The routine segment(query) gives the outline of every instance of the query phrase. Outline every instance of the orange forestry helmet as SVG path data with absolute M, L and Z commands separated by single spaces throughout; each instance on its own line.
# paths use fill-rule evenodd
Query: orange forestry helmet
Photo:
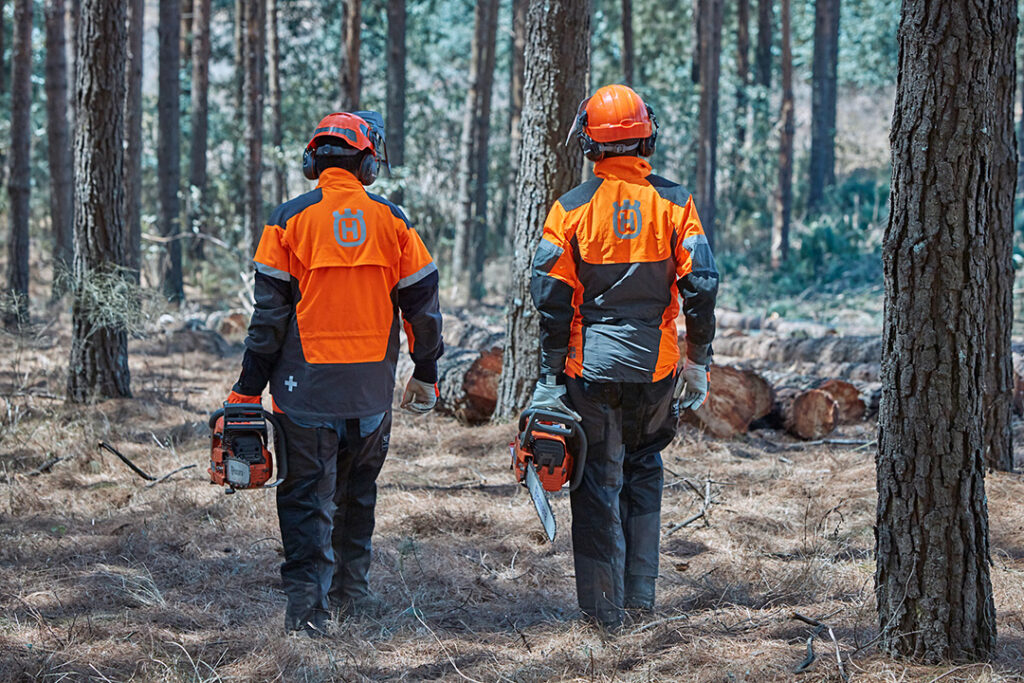
M 368 150 L 356 174 L 362 184 L 370 185 L 376 178 L 381 160 L 388 164 L 383 118 L 379 113 L 371 111 L 358 111 L 353 113 L 339 112 L 329 114 L 320 121 L 304 151 L 303 162 L 303 173 L 308 179 L 315 180 L 319 175 L 319 169 L 315 159 L 326 157 L 354 156 Z M 329 144 L 324 138 L 342 139 L 345 145 Z
M 634 91 L 626 85 L 613 84 L 602 87 L 580 104 L 574 122 L 566 141 L 567 145 L 575 134 L 585 155 L 593 161 L 601 160 L 607 153 L 623 154 L 635 150 L 640 156 L 650 156 L 654 152 L 658 129 L 658 124 L 652 108 Z

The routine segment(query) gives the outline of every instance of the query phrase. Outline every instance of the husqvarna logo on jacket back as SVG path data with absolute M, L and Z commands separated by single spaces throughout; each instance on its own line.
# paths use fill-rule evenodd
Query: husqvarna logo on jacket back
M 621 202 L 613 202 L 614 220 L 614 231 L 617 237 L 621 239 L 634 239 L 640 234 L 642 227 L 641 204 L 639 200 L 634 201 L 624 200 Z
M 362 245 L 366 239 L 366 226 L 361 209 L 354 212 L 346 207 L 343 212 L 333 211 L 334 220 L 333 225 L 334 235 L 339 245 L 343 247 L 356 247 Z

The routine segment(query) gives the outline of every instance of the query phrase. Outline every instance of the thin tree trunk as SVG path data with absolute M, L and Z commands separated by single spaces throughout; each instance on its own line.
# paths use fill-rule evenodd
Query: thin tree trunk
M 709 242 L 714 245 L 716 210 L 716 184 L 721 40 L 722 16 L 722 0 L 701 0 L 699 56 L 701 93 L 699 117 L 697 179 L 697 207 L 705 233 Z
M 6 92 L 6 80 L 7 71 L 5 47 L 6 24 L 5 19 L 6 0 L 0 0 L 0 97 Z
M 66 290 L 71 271 L 72 259 L 73 184 L 72 173 L 72 153 L 66 104 L 68 99 L 68 75 L 65 38 L 65 0 L 48 0 L 45 13 L 46 37 L 46 82 L 48 165 L 51 179 L 50 198 L 51 227 L 54 241 L 52 295 L 55 300 Z
M 240 117 L 244 111 L 245 49 L 245 19 L 246 13 L 244 0 L 234 0 L 233 51 L 234 79 L 233 77 L 235 110 Z
M 124 192 L 125 202 L 124 215 L 127 250 L 126 262 L 137 284 L 141 279 L 142 258 L 141 253 L 142 136 L 142 88 L 143 66 L 143 41 L 145 13 L 145 0 L 130 0 L 128 4 L 127 58 L 125 96 L 124 129 L 126 141 L 124 159 Z
M 191 116 L 191 128 L 188 201 L 190 230 L 194 233 L 206 232 L 206 213 L 208 110 L 210 43 L 210 0 L 195 0 L 192 6 L 194 14 L 191 21 L 193 32 L 191 44 L 192 53 Z M 204 255 L 203 239 L 195 238 L 190 245 L 193 258 L 202 259 Z
M 192 40 L 193 22 L 195 9 L 194 4 L 195 0 L 181 0 L 182 5 L 181 14 L 180 53 L 182 57 L 182 65 L 184 71 L 190 69 L 190 61 L 192 53 Z
M 159 0 L 158 49 L 159 53 L 158 100 L 158 156 L 159 213 L 158 222 L 161 235 L 169 240 L 162 247 L 159 266 L 161 289 L 169 301 L 178 302 L 184 299 L 181 254 L 179 202 L 180 176 L 180 115 L 179 111 L 180 21 L 180 0 Z
M 737 0 L 737 31 L 736 35 L 737 47 L 736 57 L 737 79 L 735 123 L 735 135 L 734 150 L 740 150 L 746 144 L 747 122 L 748 89 L 750 80 L 750 71 L 749 0 Z M 739 159 L 738 155 L 734 155 L 734 172 Z
M 245 105 L 247 164 L 245 215 L 245 222 L 249 239 L 250 253 L 255 253 L 264 225 L 262 194 L 263 75 L 264 67 L 264 35 L 266 0 L 251 0 L 246 2 L 245 33 Z
M 509 157 L 508 170 L 505 181 L 506 193 L 503 205 L 501 218 L 497 223 L 500 243 L 504 244 L 507 252 L 511 252 L 511 238 L 515 232 L 514 218 L 516 179 L 519 166 L 519 152 L 522 138 L 521 117 L 523 103 L 524 53 L 526 41 L 526 12 L 529 0 L 512 0 L 512 33 L 510 41 L 509 114 Z
M 480 302 L 487 293 L 483 275 L 487 254 L 488 214 L 489 144 L 490 136 L 490 123 L 496 52 L 496 35 L 499 0 L 486 0 L 490 5 L 486 23 L 482 59 L 479 118 L 475 130 L 476 168 L 474 182 L 474 212 L 470 250 L 469 295 L 471 301 Z
M 625 82 L 625 85 L 634 86 L 634 50 L 633 23 L 632 0 L 622 0 L 621 5 L 621 18 L 623 39 L 622 48 L 622 65 Z
M 270 104 L 270 113 L 271 143 L 273 151 L 271 182 L 271 202 L 276 206 L 284 202 L 286 191 L 286 180 L 282 144 L 283 140 L 281 79 L 280 74 L 279 0 L 269 0 L 267 9 L 269 34 L 268 85 Z
M 126 59 L 126 4 L 104 0 L 84 0 L 78 58 L 80 65 L 75 87 L 76 110 L 78 114 L 74 145 L 74 161 L 81 188 L 75 208 L 73 335 L 69 366 L 67 392 L 69 402 L 84 402 L 96 398 L 131 396 L 127 349 L 127 333 L 124 326 L 104 323 L 111 315 L 104 307 L 117 306 L 117 302 L 95 296 L 97 290 L 123 293 L 132 291 L 131 277 L 126 268 L 125 229 L 123 221 L 122 175 L 124 98 Z
M 1019 90 L 1022 113 L 1019 124 L 1017 133 L 1018 151 L 1018 167 L 1017 186 L 1018 190 L 1024 188 L 1024 68 L 1018 69 L 1021 78 L 1019 85 Z
M 772 232 L 771 253 L 771 268 L 780 268 L 788 259 L 792 204 L 793 153 L 795 127 L 794 116 L 794 100 L 792 80 L 792 60 L 791 41 L 790 0 L 781 0 L 781 32 L 782 52 L 781 56 L 782 86 L 782 99 L 780 116 L 781 126 L 779 149 L 778 183 L 776 190 Z
M 387 141 L 389 157 L 392 167 L 401 167 L 404 163 L 406 101 L 406 0 L 388 0 L 387 7 L 388 35 L 388 53 L 386 93 L 387 133 Z M 392 200 L 400 206 L 404 201 L 404 190 L 400 185 L 392 192 Z
M 757 0 L 758 18 L 758 32 L 755 59 L 755 82 L 766 90 L 770 89 L 771 85 L 772 60 L 771 56 L 773 13 L 774 0 Z
M 835 139 L 837 96 L 837 78 L 840 0 L 816 0 L 815 9 L 814 60 L 813 64 L 812 85 L 811 145 L 810 152 L 808 206 L 810 212 L 821 210 L 825 188 L 835 184 Z
M 4 322 L 9 329 L 15 329 L 28 321 L 30 184 L 31 141 L 32 63 L 32 0 L 16 0 L 14 7 L 14 30 L 12 54 L 10 145 L 11 154 L 8 181 L 9 207 L 9 226 L 7 280 L 7 300 L 4 307 Z
M 361 11 L 361 0 L 343 0 L 342 32 L 343 36 L 340 53 L 339 79 L 340 87 L 340 110 L 345 111 L 351 111 L 360 109 L 361 78 L 360 73 Z
M 516 180 L 516 210 L 513 258 L 507 301 L 506 340 L 495 418 L 508 420 L 527 404 L 539 372 L 538 326 L 537 317 L 530 302 L 529 287 L 532 259 L 541 235 L 544 220 L 554 201 L 579 181 L 583 159 L 578 149 L 564 146 L 564 127 L 575 115 L 579 102 L 585 97 L 590 35 L 590 0 L 575 0 L 553 3 L 543 0 L 530 0 L 527 12 L 526 35 L 530 37 L 525 49 L 524 98 L 521 126 L 532 134 L 523 138 L 520 148 L 520 165 Z

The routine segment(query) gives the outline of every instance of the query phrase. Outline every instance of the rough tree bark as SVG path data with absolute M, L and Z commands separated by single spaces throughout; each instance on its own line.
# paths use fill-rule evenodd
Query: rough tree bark
M 126 4 L 104 0 L 84 0 L 82 8 L 75 97 L 78 115 L 74 143 L 75 174 L 80 183 L 75 209 L 73 334 L 68 377 L 67 394 L 69 402 L 82 402 L 97 398 L 131 396 L 127 349 L 127 333 L 123 327 L 101 323 L 107 317 L 102 308 L 111 303 L 93 295 L 96 289 L 116 288 L 119 281 L 123 287 L 131 288 L 131 277 L 126 268 L 126 242 L 124 238 L 122 174 L 126 44 Z
M 388 0 L 387 8 L 388 36 L 386 99 L 386 120 L 388 153 L 392 167 L 401 167 L 404 163 L 406 101 L 406 0 Z M 398 187 L 392 194 L 391 200 L 400 205 L 404 202 L 403 187 Z
M 16 0 L 14 6 L 14 32 L 12 48 L 10 143 L 10 165 L 8 179 L 9 209 L 9 225 L 7 279 L 7 300 L 4 307 L 4 322 L 7 329 L 14 329 L 28 321 L 30 184 L 31 141 L 32 61 L 32 0 Z
M 72 263 L 73 180 L 72 173 L 72 155 L 69 120 L 67 115 L 68 79 L 65 32 L 65 0 L 48 0 L 45 12 L 46 48 L 46 75 L 45 84 L 47 108 L 48 169 L 51 177 L 50 200 L 51 227 L 54 241 L 52 295 L 55 300 L 66 290 Z
M 127 254 L 126 263 L 136 282 L 140 282 L 142 265 L 141 248 L 141 205 L 142 183 L 141 161 L 142 157 L 142 88 L 143 66 L 143 42 L 145 11 L 145 0 L 129 0 L 128 7 L 127 50 L 124 125 L 125 144 L 124 165 L 124 216 Z
M 996 622 L 989 568 L 988 515 L 984 484 L 986 372 L 993 325 L 988 318 L 1007 314 L 1001 306 L 991 306 L 992 281 L 1000 272 L 991 262 L 994 248 L 1009 245 L 998 232 L 1011 230 L 996 198 L 1003 190 L 1000 146 L 1007 144 L 1010 110 L 1016 23 L 1015 2 L 952 0 L 941 5 L 906 1 L 902 7 L 896 105 L 892 125 L 893 171 L 890 219 L 882 242 L 886 290 L 877 470 L 876 585 L 881 648 L 889 653 L 934 662 L 952 659 L 984 660 L 995 646 Z
M 621 19 L 623 39 L 622 48 L 622 65 L 625 85 L 634 86 L 634 50 L 633 21 L 632 0 L 622 0 L 621 7 Z
M 280 28 L 279 15 L 280 11 L 279 0 L 268 0 L 267 15 L 269 36 L 268 37 L 268 91 L 270 102 L 270 135 L 273 152 L 271 180 L 271 203 L 276 206 L 284 202 L 286 191 L 286 178 L 283 160 L 283 149 L 282 100 L 280 70 Z
M 0 0 L 0 96 L 6 92 L 7 79 L 6 78 L 6 58 L 5 47 L 6 23 L 5 18 L 6 0 Z
M 808 209 L 812 211 L 819 210 L 824 199 L 824 189 L 835 184 L 835 141 L 840 0 L 815 0 L 815 15 L 814 50 L 812 82 L 811 146 L 810 151 Z
M 773 0 L 757 0 L 757 37 L 753 75 L 754 82 L 758 87 L 754 90 L 753 109 L 753 142 L 757 150 L 762 150 L 769 137 L 770 131 L 769 117 L 768 113 L 772 71 L 772 58 Z
M 262 190 L 263 85 L 264 55 L 264 35 L 266 0 L 250 0 L 245 3 L 245 21 L 244 55 L 245 69 L 244 89 L 246 136 L 245 224 L 249 240 L 250 253 L 255 254 L 264 225 Z
M 497 419 L 509 419 L 528 403 L 539 371 L 538 324 L 529 293 L 532 260 L 546 216 L 554 201 L 579 182 L 583 159 L 577 148 L 564 146 L 566 122 L 571 120 L 585 94 L 590 32 L 590 0 L 530 0 L 527 12 L 526 35 L 530 37 L 525 52 L 524 95 L 522 127 L 532 133 L 521 141 L 517 180 L 514 245 L 506 325 L 506 341 L 496 414 Z
M 361 10 L 362 0 L 344 0 L 342 16 L 342 39 L 340 49 L 339 72 L 340 96 L 340 111 L 347 111 L 360 109 L 361 82 L 360 65 L 361 23 L 362 14 Z
M 734 173 L 739 161 L 738 151 L 744 146 L 746 141 L 747 125 L 747 105 L 750 68 L 749 52 L 750 48 L 749 23 L 749 0 L 737 0 L 736 66 L 737 70 L 737 81 L 735 119 L 734 164 Z
M 501 233 L 501 241 L 506 247 L 506 252 L 511 252 L 511 238 L 515 232 L 515 186 L 519 165 L 519 151 L 522 138 L 521 117 L 523 103 L 524 55 L 526 40 L 526 12 L 529 0 L 512 0 L 512 32 L 510 40 L 509 115 L 509 142 L 510 148 L 508 170 L 505 183 L 507 192 L 502 211 L 502 217 L 498 224 L 498 229 Z
M 790 0 L 781 0 L 780 24 L 782 49 L 781 55 L 782 95 L 780 118 L 781 128 L 779 150 L 778 182 L 776 190 L 772 229 L 771 264 L 772 268 L 779 268 L 788 260 L 789 250 L 789 236 L 792 208 L 793 153 L 795 124 L 794 120 L 793 69 L 791 43 Z
M 161 245 L 159 269 L 162 292 L 169 301 L 178 302 L 184 300 L 181 254 L 179 203 L 180 179 L 180 123 L 179 100 L 180 33 L 181 27 L 180 0 L 159 0 L 158 53 L 158 136 L 157 163 L 159 207 L 158 223 L 160 233 L 167 241 Z
M 715 233 L 717 152 L 722 13 L 722 0 L 700 0 L 699 24 L 700 105 L 699 112 L 697 179 L 697 207 L 707 239 L 713 246 Z
M 210 0 L 195 0 L 192 7 L 193 15 L 191 20 L 193 32 L 191 43 L 192 56 L 191 61 L 192 72 L 191 95 L 191 132 L 189 164 L 189 189 L 188 198 L 190 230 L 194 233 L 201 232 L 205 229 L 207 172 L 209 67 L 211 46 L 210 41 Z M 197 238 L 192 241 L 191 252 L 194 258 L 201 259 L 204 254 L 203 240 Z

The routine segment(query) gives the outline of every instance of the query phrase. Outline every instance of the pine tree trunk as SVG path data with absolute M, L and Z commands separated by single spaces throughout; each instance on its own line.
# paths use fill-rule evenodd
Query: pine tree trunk
M 210 0 L 195 0 L 192 6 L 194 14 L 191 22 L 193 33 L 191 44 L 192 55 L 191 112 L 191 128 L 188 201 L 190 232 L 206 232 L 206 216 L 208 109 L 210 46 Z M 192 257 L 202 259 L 204 255 L 203 239 L 194 238 L 191 244 Z
M 512 33 L 510 37 L 509 116 L 509 151 L 508 170 L 505 182 L 507 193 L 503 203 L 501 219 L 497 223 L 499 242 L 504 245 L 506 252 L 511 252 L 511 239 L 515 232 L 515 194 L 516 180 L 519 164 L 519 151 L 522 139 L 521 120 L 523 102 L 524 60 L 524 53 L 526 41 L 526 12 L 529 0 L 512 0 Z
M 621 18 L 623 39 L 622 48 L 622 65 L 625 85 L 634 86 L 634 45 L 632 0 L 622 0 L 621 7 Z
M 696 201 L 702 225 L 709 242 L 714 243 L 716 210 L 716 183 L 720 64 L 722 17 L 722 0 L 700 0 L 700 42 L 699 46 L 700 82 L 700 99 L 697 174 L 697 190 Z
M 815 0 L 814 58 L 812 80 L 812 103 L 808 206 L 809 211 L 820 210 L 825 188 L 835 184 L 835 138 L 837 95 L 837 79 L 840 0 Z
M 80 64 L 75 87 L 76 110 L 78 115 L 74 144 L 74 161 L 80 185 L 75 209 L 73 334 L 68 376 L 68 401 L 83 402 L 96 398 L 131 396 L 127 349 L 127 334 L 123 326 L 102 326 L 96 319 L 105 317 L 101 306 L 112 304 L 91 294 L 97 285 L 121 283 L 121 288 L 131 288 L 131 274 L 126 270 L 126 248 L 122 186 L 123 130 L 126 54 L 126 4 L 104 0 L 84 0 L 81 17 L 78 60 Z
M 283 162 L 283 149 L 282 100 L 280 70 L 280 11 L 279 0 L 269 0 L 267 9 L 269 34 L 268 47 L 269 51 L 268 66 L 268 85 L 270 104 L 270 113 L 271 143 L 273 151 L 271 182 L 271 202 L 276 206 L 284 202 L 286 193 L 286 177 Z
M 496 53 L 496 34 L 499 5 L 498 0 L 488 0 L 483 4 L 489 4 L 485 25 L 480 82 L 480 109 L 474 132 L 476 139 L 474 146 L 476 167 L 474 181 L 474 212 L 472 225 L 469 264 L 469 296 L 471 301 L 479 302 L 485 297 L 486 289 L 483 276 L 487 253 L 488 215 L 488 192 L 490 123 Z
M 750 44 L 749 29 L 749 0 L 737 0 L 737 31 L 736 35 L 737 47 L 736 59 L 737 79 L 735 122 L 735 136 L 734 149 L 738 151 L 743 147 L 746 141 L 747 125 L 747 89 L 749 85 L 750 62 L 749 57 Z M 737 162 L 739 154 L 733 154 Z
M 8 180 L 9 208 L 9 229 L 7 275 L 7 299 L 4 303 L 4 322 L 7 329 L 15 329 L 28 321 L 30 185 L 31 175 L 31 150 L 32 54 L 32 0 L 14 0 L 14 31 L 12 53 L 10 144 L 10 166 Z
M 263 102 L 264 39 L 266 0 L 252 0 L 245 3 L 245 37 L 244 41 L 245 75 L 245 86 L 244 91 L 247 153 L 246 162 L 245 223 L 249 239 L 250 253 L 255 254 L 264 226 L 264 213 L 262 199 L 262 148 Z
M 361 78 L 360 67 L 361 20 L 361 0 L 343 0 L 342 27 L 342 41 L 340 52 L 339 79 L 340 87 L 340 111 L 351 111 L 360 109 Z
M 195 8 L 194 5 L 195 0 L 181 0 L 181 18 L 180 51 L 183 71 L 188 71 L 190 68 L 190 63 L 192 52 L 192 41 L 193 21 Z
M 794 119 L 793 71 L 791 43 L 790 0 L 781 0 L 781 42 L 782 100 L 780 116 L 781 126 L 779 149 L 778 183 L 776 189 L 772 231 L 771 254 L 771 264 L 773 268 L 779 268 L 788 260 L 789 250 L 789 237 L 792 209 L 793 152 L 795 124 Z
M 241 117 L 244 111 L 245 49 L 245 19 L 246 13 L 244 0 L 234 0 L 233 16 L 234 20 L 233 29 L 234 100 L 237 116 Z
M 5 48 L 6 23 L 5 18 L 6 0 L 0 0 L 0 96 L 6 93 L 7 79 L 7 68 Z
M 180 123 L 179 100 L 180 32 L 180 0 L 159 0 L 158 50 L 159 54 L 158 97 L 158 147 L 157 151 L 159 211 L 158 222 L 160 234 L 167 240 L 162 246 L 159 267 L 161 290 L 169 301 L 178 302 L 184 300 L 181 253 L 179 201 L 180 181 Z
M 1000 276 L 1000 266 L 991 262 L 995 249 L 1006 249 L 1001 202 L 1006 187 L 998 176 L 1005 171 L 1003 145 L 1008 143 L 1016 21 L 1014 2 L 953 0 L 941 5 L 904 1 L 901 18 L 897 96 L 892 126 L 893 170 L 890 219 L 882 243 L 886 290 L 877 470 L 876 585 L 881 648 L 889 653 L 934 662 L 952 659 L 984 660 L 995 646 L 996 622 L 989 568 L 988 515 L 984 484 L 986 371 L 995 324 L 989 318 L 1007 315 L 1002 305 L 992 306 L 993 279 Z
M 125 149 L 124 160 L 124 218 L 127 250 L 126 263 L 137 284 L 141 279 L 142 258 L 141 253 L 142 135 L 142 88 L 143 66 L 143 41 L 145 14 L 145 0 L 128 0 L 127 55 L 124 118 Z
M 585 97 L 590 35 L 590 0 L 567 0 L 556 3 L 546 0 L 530 0 L 527 12 L 524 84 L 522 128 L 533 132 L 521 141 L 517 179 L 514 244 L 507 310 L 505 351 L 495 418 L 508 419 L 528 404 L 539 370 L 538 324 L 529 293 L 532 259 L 541 235 L 544 221 L 553 203 L 579 181 L 583 158 L 577 148 L 564 146 L 564 127 L 575 115 L 579 102 Z
M 388 41 L 386 99 L 386 112 L 387 142 L 389 158 L 392 167 L 401 167 L 404 163 L 406 101 L 406 0 L 387 0 Z M 400 185 L 392 194 L 392 200 L 400 206 L 404 201 L 404 190 Z
M 772 56 L 771 52 L 773 21 L 773 0 L 757 0 L 757 39 L 753 75 L 755 86 L 752 106 L 753 112 L 753 146 L 758 153 L 764 153 L 770 133 L 769 110 L 769 98 L 772 70 Z
M 46 40 L 46 83 L 48 166 L 51 178 L 50 199 L 50 213 L 54 247 L 52 295 L 56 299 L 66 290 L 72 263 L 73 180 L 72 175 L 72 153 L 69 121 L 67 115 L 68 81 L 65 36 L 65 0 L 48 0 L 45 12 Z

